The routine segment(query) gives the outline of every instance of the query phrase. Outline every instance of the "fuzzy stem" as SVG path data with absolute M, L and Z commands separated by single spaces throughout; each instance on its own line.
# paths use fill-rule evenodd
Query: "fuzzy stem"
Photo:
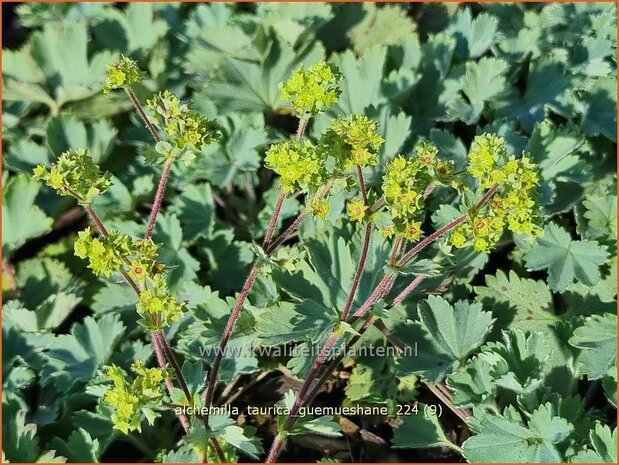
M 342 321 L 346 321 L 353 303 L 364 269 L 367 258 L 371 237 L 372 227 L 372 223 L 368 222 L 366 225 L 365 230 L 361 254 L 359 260 L 354 278 L 351 289 L 350 289 L 345 307 L 340 318 Z
M 150 121 L 147 116 L 142 106 L 133 91 L 129 88 L 125 86 L 125 90 L 128 96 L 144 123 L 146 127 L 156 142 L 160 142 L 161 139 L 155 127 Z
M 275 438 L 265 463 L 274 463 L 281 452 L 286 442 L 278 434 Z
M 426 277 L 421 275 L 414 278 L 408 286 L 396 296 L 391 304 L 391 307 L 395 306 L 402 302 L 425 278 Z
M 161 341 L 156 331 L 151 331 L 151 339 L 156 358 L 159 365 L 162 369 L 166 368 L 165 350 Z M 188 417 L 184 415 L 179 415 L 179 419 L 182 425 L 185 432 L 189 432 L 190 427 L 190 423 Z M 173 395 L 174 385 L 171 378 L 167 377 L 165 379 L 165 383 L 169 393 Z
M 275 205 L 273 213 L 262 244 L 263 249 L 267 247 L 270 243 L 273 237 L 275 229 L 281 210 L 283 204 L 286 198 L 285 191 L 281 190 Z
M 149 239 L 152 235 L 156 220 L 158 214 L 161 207 L 162 202 L 167 182 L 172 165 L 174 159 L 167 159 L 163 166 L 163 168 L 160 180 L 153 205 L 151 211 L 148 222 L 145 235 L 145 239 Z
M 187 400 L 190 404 L 193 404 L 193 398 L 183 374 L 180 366 L 172 349 L 163 332 L 159 331 L 157 334 L 157 336 L 160 341 L 167 359 L 172 367 L 184 393 Z
M 397 266 L 402 266 L 407 263 L 410 259 L 426 247 L 431 244 L 444 234 L 467 220 L 470 215 L 463 215 L 439 229 L 420 242 L 404 255 L 397 264 Z M 495 184 L 489 189 L 471 211 L 470 214 L 475 215 L 489 200 L 496 192 L 498 188 L 498 184 Z
M 292 234 L 299 228 L 301 224 L 311 211 L 311 208 L 308 206 L 300 213 L 290 226 L 273 241 L 266 250 L 267 255 L 270 255 L 278 249 L 288 238 Z M 331 188 L 333 184 L 333 180 L 329 180 L 315 196 L 312 200 L 313 201 L 323 198 Z
M 212 366 L 207 387 L 204 393 L 204 405 L 207 409 L 207 413 L 204 417 L 204 424 L 208 429 L 209 410 L 212 403 L 218 374 L 223 358 L 226 347 L 246 299 L 257 277 L 259 269 L 259 266 L 256 262 L 252 267 L 244 284 L 241 292 L 227 322 L 223 335 Z
M 108 231 L 107 230 L 95 212 L 90 205 L 86 204 L 85 203 L 84 207 L 86 211 L 96 226 L 102 236 L 106 236 L 108 235 Z
M 372 227 L 372 223 L 368 222 L 366 225 L 364 235 L 361 254 L 358 263 L 351 289 L 350 289 L 345 306 L 340 319 L 346 321 L 354 300 L 362 276 L 366 261 L 371 238 Z M 363 201 L 365 206 L 368 206 L 367 192 L 361 167 L 357 164 L 356 168 L 359 186 Z
M 358 165 L 356 165 L 356 169 L 358 180 L 360 192 L 365 205 L 368 206 L 367 192 L 366 189 L 365 183 L 362 171 L 362 168 Z
M 297 139 L 301 139 L 304 135 L 309 120 L 305 118 L 299 118 L 299 121 L 297 129 L 296 134 Z

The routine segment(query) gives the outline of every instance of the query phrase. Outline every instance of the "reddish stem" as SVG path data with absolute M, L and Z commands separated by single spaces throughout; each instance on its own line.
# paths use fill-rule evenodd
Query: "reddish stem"
M 285 200 L 286 196 L 285 191 L 281 190 L 275 205 L 273 213 L 268 227 L 265 235 L 262 247 L 265 248 L 269 245 L 273 237 L 275 229 L 281 210 L 283 204 Z
M 108 235 L 108 231 L 107 230 L 95 212 L 90 205 L 86 204 L 85 203 L 84 207 L 86 211 L 96 226 L 102 236 L 106 236 Z
M 367 193 L 364 179 L 361 167 L 358 165 L 356 165 L 356 168 L 359 185 L 360 191 L 365 205 L 368 206 L 367 197 Z
M 152 330 L 151 335 L 151 339 L 154 351 L 156 355 L 157 362 L 162 369 L 166 368 L 165 350 L 163 344 L 159 338 L 158 332 Z M 179 419 L 186 433 L 190 428 L 190 423 L 188 417 L 184 415 L 179 415 Z M 172 395 L 174 390 L 174 385 L 172 379 L 167 376 L 164 380 L 169 393 Z
M 368 222 L 366 225 L 365 230 L 362 249 L 352 286 L 349 292 L 346 304 L 341 316 L 341 321 L 346 321 L 354 300 L 364 269 L 367 258 L 371 237 L 372 227 L 372 223 Z
M 420 242 L 404 255 L 397 264 L 397 266 L 402 266 L 407 263 L 410 259 L 445 233 L 467 220 L 468 215 L 463 215 L 444 226 Z M 471 211 L 470 215 L 475 215 L 483 206 L 496 192 L 498 188 L 498 184 L 495 184 L 489 189 Z
M 408 286 L 396 296 L 391 304 L 391 308 L 395 306 L 402 302 L 413 290 L 418 287 L 421 282 L 426 278 L 420 275 L 414 278 Z
M 149 131 L 156 142 L 160 142 L 160 137 L 155 127 L 150 121 L 147 116 L 142 106 L 132 90 L 129 88 L 125 87 L 125 90 L 128 96 L 144 123 L 146 127 Z
M 170 171 L 173 161 L 172 159 L 167 159 L 163 166 L 163 168 L 160 180 L 153 205 L 151 211 L 148 222 L 145 235 L 145 239 L 149 239 L 152 235 L 156 220 L 158 214 L 161 207 L 162 202 L 165 191 L 166 186 Z
M 217 352 L 211 370 L 207 387 L 204 393 L 204 405 L 207 409 L 207 413 L 204 417 L 204 425 L 208 428 L 209 411 L 208 410 L 212 404 L 213 400 L 215 387 L 219 370 L 221 365 L 226 347 L 238 318 L 240 314 L 245 301 L 257 277 L 259 266 L 256 262 L 252 267 L 242 289 L 242 290 L 230 315 L 227 323 Z

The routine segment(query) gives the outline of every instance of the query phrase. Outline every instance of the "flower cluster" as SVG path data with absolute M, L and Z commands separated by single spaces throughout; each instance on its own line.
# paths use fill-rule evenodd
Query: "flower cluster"
M 82 204 L 88 204 L 91 200 L 107 190 L 111 184 L 111 174 L 107 172 L 101 173 L 98 166 L 93 161 L 86 149 L 77 149 L 64 152 L 49 170 L 43 165 L 39 165 L 33 169 L 33 179 L 43 181 L 61 195 L 74 197 Z
M 106 94 L 115 89 L 131 86 L 131 85 L 141 81 L 141 72 L 136 62 L 128 57 L 121 55 L 121 58 L 111 63 L 107 66 L 106 77 L 106 81 L 103 87 L 103 92 Z
M 187 163 L 193 159 L 195 151 L 199 151 L 205 146 L 217 141 L 220 137 L 219 128 L 216 122 L 205 117 L 196 112 L 192 111 L 174 95 L 167 90 L 158 94 L 152 99 L 147 101 L 147 107 L 152 113 L 151 117 L 154 124 L 162 130 L 166 138 L 157 144 L 156 151 L 167 159 L 173 159 L 182 156 Z
M 471 216 L 470 220 L 458 227 L 451 236 L 451 244 L 458 248 L 464 247 L 471 241 L 475 250 L 486 252 L 499 240 L 505 228 L 513 232 L 526 235 L 532 238 L 540 234 L 542 230 L 535 224 L 536 210 L 536 203 L 534 199 L 537 193 L 536 188 L 539 178 L 534 165 L 526 154 L 519 159 L 507 155 L 504 139 L 491 134 L 483 134 L 474 139 L 469 157 L 470 161 L 467 171 L 478 180 L 481 188 L 496 188 L 496 193 L 480 211 Z
M 306 119 L 317 114 L 338 101 L 341 92 L 339 86 L 342 76 L 338 68 L 331 64 L 321 61 L 309 67 L 306 71 L 302 66 L 294 72 L 290 79 L 280 85 L 282 100 L 290 102 L 300 118 Z
M 149 407 L 158 405 L 164 397 L 164 391 L 162 382 L 166 376 L 164 370 L 157 368 L 146 368 L 143 361 L 136 361 L 131 368 L 137 377 L 131 383 L 126 380 L 123 371 L 118 367 L 113 365 L 106 370 L 106 378 L 114 384 L 108 389 L 103 398 L 104 402 L 112 406 L 115 410 L 111 417 L 114 428 L 126 434 L 133 430 L 141 431 L 141 423 L 142 413 L 145 413 L 150 425 L 158 415 Z
M 387 170 L 383 180 L 382 188 L 388 213 L 394 225 L 388 224 L 382 229 L 385 235 L 397 234 L 413 241 L 419 240 L 422 234 L 421 223 L 418 218 L 424 206 L 424 194 L 429 186 L 436 181 L 445 181 L 452 172 L 452 166 L 450 162 L 438 159 L 438 150 L 432 143 L 424 142 L 417 147 L 417 156 L 413 158 L 405 158 L 398 154 L 387 166 Z
M 336 160 L 337 168 L 342 171 L 350 170 L 354 166 L 374 166 L 377 162 L 377 153 L 384 140 L 377 132 L 378 126 L 377 122 L 370 119 L 366 116 L 360 115 L 352 115 L 352 116 L 338 118 L 334 120 L 331 126 L 322 139 L 321 144 L 325 146 L 329 152 Z
M 272 145 L 266 152 L 265 162 L 266 166 L 280 175 L 281 179 L 281 186 L 283 191 L 289 193 L 299 190 L 305 192 L 314 190 L 324 184 L 328 178 L 328 174 L 325 165 L 324 158 L 321 152 L 317 146 L 308 141 L 295 139 Z
M 185 303 L 179 301 L 169 293 L 165 279 L 162 275 L 156 275 L 146 281 L 151 286 L 140 293 L 137 305 L 137 311 L 144 319 L 141 323 L 150 330 L 159 330 L 169 326 L 172 322 L 180 320 L 186 309 Z
M 132 240 L 129 236 L 121 234 L 115 231 L 111 231 L 108 235 L 101 237 L 92 237 L 90 226 L 84 230 L 78 233 L 78 238 L 74 244 L 74 251 L 76 256 L 89 259 L 89 267 L 96 275 L 108 277 L 115 271 L 119 271 L 134 252 Z

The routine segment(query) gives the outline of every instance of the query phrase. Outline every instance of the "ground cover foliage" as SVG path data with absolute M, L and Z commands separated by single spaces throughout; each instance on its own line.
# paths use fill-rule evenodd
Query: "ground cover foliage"
M 14 28 L 24 40 L 3 49 L 3 226 L 3 462 L 196 461 L 263 461 L 269 456 L 291 461 L 616 462 L 616 9 L 613 3 L 487 4 L 164 4 L 19 4 Z M 299 120 L 280 86 L 300 67 L 324 61 L 340 72 L 340 96 L 312 114 L 304 136 L 318 146 L 338 118 L 361 114 L 369 119 L 363 134 L 378 133 L 358 156 L 370 200 L 386 197 L 384 216 L 371 216 L 350 166 L 333 164 L 342 174 L 324 202 L 282 163 L 282 154 L 268 151 L 294 139 Z M 464 228 L 442 235 L 404 267 L 388 261 L 397 228 L 413 245 L 473 210 L 493 181 L 471 171 L 481 134 L 495 134 L 518 161 L 525 151 L 537 177 L 535 235 L 507 225 L 491 237 L 484 222 L 476 233 Z M 174 151 L 188 141 L 156 146 L 123 90 L 102 91 L 108 65 L 123 55 L 136 61 L 145 77 L 131 88 L 143 103 L 164 89 L 176 94 L 201 116 L 199 151 Z M 415 348 L 415 353 L 343 357 L 328 373 L 312 404 L 320 406 L 387 406 L 390 416 L 310 415 L 288 425 L 286 415 L 249 415 L 247 407 L 279 405 L 293 410 L 317 356 L 275 350 L 351 343 L 357 346 Z M 109 270 L 91 260 L 94 238 L 79 231 L 95 227 L 75 200 L 32 178 L 36 165 L 53 166 L 68 150 L 86 171 L 80 148 L 111 178 L 90 171 L 78 202 L 90 205 L 114 236 L 118 267 Z M 172 407 L 190 398 L 199 405 L 217 346 L 253 263 L 261 264 L 227 347 L 249 349 L 222 359 L 213 400 L 239 408 L 239 412 L 210 416 L 208 430 L 194 417 L 186 435 Z M 130 240 L 143 237 L 162 169 L 157 157 L 179 158 L 191 154 L 174 163 L 152 236 L 159 258 L 138 263 L 148 271 L 163 263 L 165 279 L 152 281 L 152 293 L 138 299 L 118 271 L 133 255 L 151 256 Z M 413 221 L 397 208 L 402 198 L 382 191 L 388 166 L 411 169 L 404 160 L 426 160 L 433 166 L 428 179 L 442 179 L 439 162 L 462 176 L 429 191 Z M 168 396 L 162 379 L 175 373 L 158 371 L 148 331 L 162 330 L 179 362 L 190 394 L 178 388 Z M 313 213 L 277 252 L 268 256 L 261 245 L 287 179 L 292 193 L 282 204 L 275 230 L 282 232 L 309 206 Z M 373 298 L 373 288 L 391 273 L 390 294 L 365 310 L 380 323 L 367 330 L 341 319 L 343 307 L 353 313 Z M 368 224 L 373 227 L 358 292 L 348 304 Z M 147 316 L 153 298 L 164 295 L 169 318 L 155 327 Z M 119 429 L 120 400 L 129 391 L 137 397 Z M 467 241 L 472 233 L 488 242 Z

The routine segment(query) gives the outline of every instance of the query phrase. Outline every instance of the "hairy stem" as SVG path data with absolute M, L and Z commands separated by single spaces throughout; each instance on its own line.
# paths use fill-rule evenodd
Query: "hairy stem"
M 289 415 L 284 425 L 283 430 L 276 436 L 267 458 L 266 463 L 271 463 L 276 460 L 285 443 L 282 433 L 285 433 L 290 430 L 296 421 L 298 412 L 300 408 L 310 403 L 316 395 L 321 387 L 335 369 L 344 356 L 343 352 L 333 360 L 321 377 L 311 390 L 310 389 L 315 380 L 319 370 L 324 364 L 328 357 L 331 350 L 341 337 L 335 331 L 327 340 L 299 391 Z M 371 300 L 376 295 L 374 302 L 385 295 L 390 289 L 392 282 L 390 279 L 383 279 L 370 298 Z M 352 347 L 375 321 L 376 317 L 371 316 L 364 324 L 358 332 L 347 345 L 347 348 Z
M 175 373 L 176 377 L 179 382 L 184 393 L 188 403 L 193 404 L 193 398 L 183 374 L 180 366 L 172 349 L 163 332 L 159 331 L 157 334 L 158 339 L 159 339 L 164 350 L 164 353 L 168 361 L 172 367 Z
M 142 106 L 133 91 L 129 88 L 125 86 L 125 90 L 128 96 L 144 123 L 146 127 L 156 142 L 160 142 L 161 139 L 155 127 L 150 121 L 147 116 Z
M 145 239 L 149 239 L 152 235 L 158 213 L 159 213 L 164 195 L 167 182 L 172 165 L 174 159 L 167 159 L 164 164 L 159 184 L 157 190 L 152 208 L 150 213 L 145 235 Z
M 401 258 L 397 264 L 397 266 L 402 266 L 408 262 L 412 257 L 431 244 L 444 234 L 467 220 L 470 215 L 463 215 L 439 229 L 420 242 L 410 250 Z M 498 184 L 495 184 L 489 189 L 471 211 L 470 214 L 475 215 L 490 199 L 496 192 L 498 188 Z
M 270 243 L 273 237 L 275 229 L 281 210 L 283 204 L 286 198 L 285 191 L 281 190 L 275 205 L 273 213 L 262 244 L 263 249 L 267 247 Z
M 166 363 L 165 350 L 158 333 L 159 332 L 153 331 L 151 333 L 151 339 L 156 358 L 159 365 L 162 369 L 165 369 L 167 365 Z M 189 432 L 190 426 L 190 421 L 186 415 L 179 415 L 179 419 L 183 428 L 186 433 Z M 167 388 L 170 395 L 172 395 L 174 391 L 174 385 L 172 379 L 166 376 L 165 383 Z
M 348 317 L 348 315 L 354 301 L 357 291 L 364 269 L 370 244 L 372 229 L 372 223 L 368 221 L 365 228 L 361 253 L 351 288 L 349 292 L 345 306 L 340 319 L 345 322 Z M 365 207 L 368 205 L 367 194 L 363 175 L 360 165 L 356 166 L 359 185 Z
M 311 207 L 309 206 L 314 201 L 322 198 L 326 195 L 333 185 L 333 180 L 329 180 L 323 187 L 314 197 L 312 201 L 308 202 L 308 206 L 302 211 L 288 228 L 282 233 L 267 247 L 266 251 L 267 255 L 270 255 L 278 249 L 300 226 L 311 211 Z
M 412 291 L 418 287 L 421 282 L 426 278 L 421 275 L 414 278 L 409 285 L 396 296 L 391 304 L 391 308 L 395 306 L 402 302 Z
M 347 301 L 340 319 L 346 321 L 353 303 L 364 269 L 367 258 L 371 237 L 372 227 L 372 223 L 368 222 L 366 225 L 364 235 L 362 249 L 353 281 L 352 286 L 348 294 Z
M 230 315 L 227 323 L 217 352 L 209 375 L 209 379 L 207 387 L 204 393 L 204 405 L 207 409 L 207 413 L 204 417 L 204 424 L 208 429 L 209 409 L 212 404 L 219 370 L 221 365 L 226 347 L 246 299 L 257 277 L 259 269 L 259 266 L 256 262 L 252 267 L 234 307 Z
M 86 211 L 96 226 L 102 236 L 107 236 L 108 232 L 98 216 L 89 204 L 85 204 L 84 207 Z

